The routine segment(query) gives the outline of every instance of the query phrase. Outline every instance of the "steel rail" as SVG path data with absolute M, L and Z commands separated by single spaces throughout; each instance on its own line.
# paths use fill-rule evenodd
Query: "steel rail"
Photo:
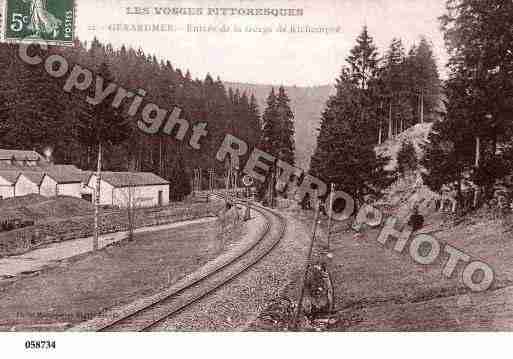
M 223 287 L 253 267 L 266 257 L 280 242 L 285 233 L 286 227 L 283 216 L 266 208 L 253 204 L 252 209 L 263 215 L 266 220 L 265 228 L 259 239 L 237 256 L 183 287 L 158 300 L 110 322 L 95 330 L 100 331 L 151 331 L 164 322 L 194 304 L 199 302 L 205 297 Z M 276 218 L 280 221 L 275 236 L 271 230 L 271 223 L 276 222 Z M 243 204 L 243 202 L 234 199 L 232 203 Z M 258 250 L 259 246 L 264 247 Z

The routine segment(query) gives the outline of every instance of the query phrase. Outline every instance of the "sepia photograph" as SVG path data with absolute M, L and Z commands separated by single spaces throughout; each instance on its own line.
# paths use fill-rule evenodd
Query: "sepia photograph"
M 343 341 L 379 333 L 507 333 L 513 329 L 513 1 L 503 0 L 0 0 L 0 341 L 18 337 L 21 352 L 56 352 L 65 341 L 64 333 L 83 339 L 85 332 L 164 332 L 163 341 L 185 333 L 221 334 L 262 335 L 282 339 L 284 333 L 294 333 L 298 342 L 334 333 Z

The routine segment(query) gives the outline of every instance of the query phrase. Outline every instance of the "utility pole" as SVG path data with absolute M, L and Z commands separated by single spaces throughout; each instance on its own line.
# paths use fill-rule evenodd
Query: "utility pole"
M 225 191 L 225 197 L 226 203 L 228 203 L 229 197 L 229 189 L 231 173 L 231 162 L 226 161 L 226 172 Z
M 383 107 L 383 102 L 380 102 L 379 120 L 379 124 L 378 139 L 378 145 L 381 145 L 383 141 L 382 140 L 382 116 L 381 118 Z
M 162 178 L 163 172 L 163 140 L 162 136 L 159 136 L 159 174 Z
M 208 171 L 209 175 L 209 185 L 208 189 L 210 193 L 211 192 L 213 191 L 213 169 L 211 168 L 210 167 Z
M 198 192 L 201 192 L 202 190 L 202 172 L 203 172 L 201 168 L 198 168 Z
M 421 116 L 421 124 L 425 123 L 424 122 L 424 92 L 422 88 L 421 93 L 421 112 L 420 110 Z
M 394 137 L 393 133 L 392 116 L 392 102 L 390 99 L 389 108 L 389 131 L 388 135 L 389 139 L 392 139 Z
M 194 198 L 196 194 L 197 182 L 197 170 L 195 167 L 193 170 L 192 187 L 192 194 Z
M 272 173 L 272 178 L 270 186 L 271 200 L 271 208 L 275 208 L 276 204 L 276 200 L 275 195 L 277 180 L 277 163 L 278 159 L 277 159 L 274 161 Z M 281 154 L 281 149 L 280 152 Z
M 475 167 L 478 168 L 479 168 L 480 162 L 480 154 L 481 150 L 480 149 L 481 141 L 479 136 L 477 136 L 476 139 L 476 144 L 475 161 Z
M 238 180 L 239 170 L 237 167 L 234 172 L 234 182 L 235 194 L 237 198 L 239 197 L 238 188 Z
M 331 228 L 332 224 L 333 208 L 333 198 L 335 190 L 335 184 L 331 183 L 330 191 L 329 208 L 328 230 L 327 236 L 327 240 L 328 252 L 330 249 L 330 244 Z
M 97 251 L 99 248 L 99 226 L 100 220 L 99 216 L 100 198 L 101 174 L 102 162 L 102 146 L 101 141 L 98 146 L 98 152 L 97 169 L 96 176 L 95 197 L 94 220 L 93 248 L 93 251 Z
M 247 203 L 246 211 L 244 217 L 244 221 L 247 221 L 251 219 L 250 199 L 248 195 L 248 191 L 249 191 L 251 186 L 253 183 L 253 179 L 247 175 L 242 178 L 242 184 L 244 185 L 246 194 L 246 205 Z
M 310 245 L 307 256 L 306 261 L 303 278 L 302 280 L 300 294 L 298 301 L 297 307 L 295 312 L 292 325 L 293 329 L 297 329 L 299 318 L 301 314 L 302 310 L 302 306 L 304 297 L 304 292 L 308 274 L 309 269 L 311 265 L 311 259 L 314 245 L 316 237 L 316 233 L 319 217 L 319 201 L 318 197 L 316 189 L 314 196 L 315 213 Z
M 209 179 L 208 192 L 206 198 L 207 204 L 209 201 L 210 194 L 213 192 L 213 173 L 214 169 L 210 168 L 208 170 L 209 175 Z
M 382 143 L 382 125 L 381 120 L 380 118 L 379 129 L 378 140 L 378 144 L 381 145 Z

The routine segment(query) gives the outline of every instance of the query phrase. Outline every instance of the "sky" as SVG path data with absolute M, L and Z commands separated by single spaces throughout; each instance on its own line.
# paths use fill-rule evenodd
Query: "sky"
M 220 76 L 223 81 L 265 84 L 306 86 L 331 84 L 338 76 L 347 56 L 363 26 L 367 25 L 381 53 L 385 51 L 393 37 L 401 38 L 407 49 L 419 41 L 422 34 L 432 42 L 440 73 L 444 76 L 447 57 L 438 19 L 444 12 L 445 0 L 222 0 L 77 0 L 77 34 L 81 40 L 91 40 L 95 35 L 103 42 L 110 42 L 116 48 L 126 44 L 155 55 L 160 59 L 170 60 L 174 67 L 191 71 L 192 77 L 203 79 L 208 72 L 215 77 Z M 208 8 L 281 9 L 303 9 L 303 16 L 218 16 L 196 15 L 156 15 L 154 7 L 201 8 L 205 14 Z M 166 24 L 167 28 L 173 27 L 176 31 L 150 32 L 114 31 L 113 26 L 117 24 Z M 276 32 L 279 24 L 289 29 L 293 25 L 332 28 L 331 33 L 302 33 Z M 187 32 L 187 25 L 219 27 L 226 24 L 232 31 L 235 25 L 241 28 L 243 32 Z M 133 14 L 136 7 L 148 7 L 151 14 Z M 252 31 L 246 32 L 248 25 Z

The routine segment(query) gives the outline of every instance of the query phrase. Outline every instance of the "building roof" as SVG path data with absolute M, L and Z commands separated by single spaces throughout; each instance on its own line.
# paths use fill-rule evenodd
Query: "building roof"
M 85 182 L 88 177 L 88 172 L 84 172 L 73 165 L 53 165 L 43 168 L 43 173 L 47 175 L 58 183 L 60 184 L 79 183 Z
M 13 158 L 17 160 L 22 160 L 37 161 L 45 158 L 35 151 L 13 150 L 0 149 L 0 160 L 8 160 Z
M 170 182 L 153 173 L 147 172 L 102 172 L 101 176 L 104 181 L 110 184 L 115 187 L 147 186 L 152 185 L 168 185 Z
M 16 183 L 17 179 L 18 178 L 20 174 L 18 171 L 0 170 L 0 177 L 4 178 L 4 179 L 13 184 Z
M 85 183 L 89 177 L 90 173 L 83 171 L 73 165 L 50 165 L 52 166 L 38 167 L 40 166 L 31 167 L 25 166 L 21 167 L 15 166 L 0 166 L 0 176 L 12 183 L 15 183 L 19 176 L 23 175 L 35 184 L 40 185 L 45 175 L 47 175 L 59 184 L 78 183 Z
M 42 180 L 44 176 L 44 173 L 40 172 L 35 172 L 23 171 L 18 173 L 21 175 L 22 175 L 27 178 L 32 182 L 35 184 L 40 185 Z

